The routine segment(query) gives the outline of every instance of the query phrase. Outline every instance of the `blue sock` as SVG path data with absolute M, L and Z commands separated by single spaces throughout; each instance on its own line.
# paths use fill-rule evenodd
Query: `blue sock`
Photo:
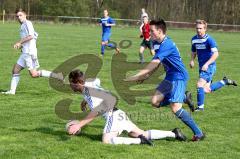
M 112 43 L 108 43 L 107 46 L 115 49 L 117 47 Z
M 182 119 L 182 123 L 183 122 L 193 131 L 194 135 L 198 135 L 196 136 L 201 137 L 203 134 L 201 130 L 194 121 L 193 119 L 187 111 L 182 108 L 178 110 L 175 114 L 181 121 Z
M 221 88 L 225 85 L 224 81 L 221 80 L 221 81 L 216 82 L 210 85 L 210 87 L 211 91 L 215 91 Z
M 104 55 L 105 47 L 105 45 L 101 45 L 101 54 Z
M 199 87 L 197 90 L 197 102 L 198 106 L 203 106 L 204 105 L 204 101 L 205 95 L 204 88 L 203 87 Z

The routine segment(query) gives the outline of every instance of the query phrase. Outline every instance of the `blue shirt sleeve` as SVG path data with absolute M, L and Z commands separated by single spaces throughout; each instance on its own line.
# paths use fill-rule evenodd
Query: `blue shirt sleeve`
M 208 38 L 208 41 L 210 48 L 217 48 L 217 45 L 214 39 L 212 38 Z
M 109 18 L 108 21 L 109 24 L 115 24 L 115 20 L 111 18 Z
M 164 60 L 164 58 L 165 58 L 171 54 L 171 52 L 173 45 L 172 47 L 173 44 L 168 43 L 170 42 L 165 42 L 167 43 L 162 44 L 159 49 L 156 53 L 154 57 L 152 58 L 155 59 L 160 59 L 160 61 Z

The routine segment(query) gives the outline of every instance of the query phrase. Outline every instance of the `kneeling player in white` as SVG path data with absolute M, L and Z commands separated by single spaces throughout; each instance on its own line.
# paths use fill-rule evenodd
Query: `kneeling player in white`
M 12 75 L 11 86 L 10 90 L 6 92 L 2 92 L 2 93 L 7 94 L 15 94 L 17 86 L 19 82 L 20 78 L 20 73 L 24 68 L 28 69 L 30 74 L 33 78 L 40 77 L 52 77 L 61 80 L 63 80 L 63 75 L 60 73 L 54 73 L 49 71 L 43 70 L 36 70 L 40 67 L 38 62 L 37 53 L 36 42 L 38 35 L 35 31 L 31 22 L 31 21 L 27 20 L 25 11 L 22 10 L 22 9 L 18 9 L 20 10 L 16 11 L 16 16 L 18 20 L 21 25 L 20 30 L 20 40 L 14 44 L 14 48 L 17 49 L 21 49 L 22 53 L 17 62 L 14 66 L 12 71 Z
M 73 124 L 69 127 L 68 132 L 70 134 L 75 134 L 84 126 L 89 123 L 94 119 L 100 114 L 102 114 L 106 121 L 106 123 L 103 132 L 102 142 L 109 144 L 145 144 L 152 145 L 151 139 L 160 139 L 168 137 L 172 138 L 176 138 L 178 140 L 183 141 L 187 139 L 177 127 L 173 131 L 151 130 L 145 131 L 137 127 L 127 116 L 125 112 L 115 107 L 117 102 L 117 100 L 112 94 L 105 90 L 100 87 L 100 79 L 95 79 L 91 81 L 86 81 L 85 83 L 84 74 L 79 70 L 73 70 L 69 75 L 69 79 L 70 85 L 73 91 L 78 92 L 82 94 L 84 98 L 84 102 L 89 105 L 90 111 L 88 115 L 77 124 Z M 130 137 L 118 137 L 123 131 L 127 131 Z

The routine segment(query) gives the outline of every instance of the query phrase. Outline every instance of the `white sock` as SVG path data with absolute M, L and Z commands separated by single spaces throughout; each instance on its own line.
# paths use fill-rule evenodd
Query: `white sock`
M 63 74 L 61 73 L 56 73 L 49 71 L 45 70 L 41 70 L 40 69 L 39 74 L 41 77 L 45 77 L 50 78 L 51 77 L 56 79 L 63 80 Z
M 49 78 L 50 77 L 52 72 L 45 70 L 39 70 L 39 76 L 41 77 L 45 77 Z
M 13 74 L 11 82 L 11 86 L 10 91 L 13 93 L 17 92 L 16 91 L 16 89 L 20 79 L 20 75 L 18 74 Z
M 155 130 L 148 130 L 148 139 L 152 139 L 150 140 L 155 139 L 160 139 L 168 137 L 175 138 L 175 133 L 171 132 L 173 131 L 169 131 Z
M 133 144 L 140 144 L 141 142 L 140 138 L 135 138 L 121 137 L 115 137 L 111 138 L 111 139 L 110 143 L 113 144 L 124 144 L 128 145 Z

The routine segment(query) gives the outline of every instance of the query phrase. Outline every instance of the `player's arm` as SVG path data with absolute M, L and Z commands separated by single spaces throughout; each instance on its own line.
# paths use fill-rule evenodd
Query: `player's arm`
M 85 112 L 87 111 L 87 104 L 86 100 L 83 99 L 80 105 L 82 111 Z
M 90 111 L 86 117 L 79 122 L 79 124 L 80 128 L 86 125 L 96 118 L 98 116 L 98 112 L 94 111 Z
M 191 57 L 190 63 L 189 64 L 190 68 L 193 68 L 194 66 L 194 61 L 196 57 L 197 53 L 198 52 L 192 52 Z
M 159 59 L 155 59 L 153 60 L 143 69 L 139 71 L 140 72 L 135 75 L 127 78 L 123 81 L 142 81 L 146 79 L 151 76 L 152 73 L 156 71 L 160 63 L 160 60 Z
M 98 113 L 96 111 L 92 111 L 90 112 L 89 112 L 87 116 L 78 123 L 80 124 L 75 124 L 70 126 L 69 129 L 69 134 L 76 134 L 79 130 L 81 128 L 89 123 L 93 120 L 98 116 Z
M 212 54 L 213 53 L 209 60 L 205 63 L 201 69 L 204 71 L 205 71 L 209 68 L 207 67 L 214 62 L 215 62 L 219 55 L 216 43 L 214 39 L 210 38 L 209 37 L 208 42 L 210 46 Z
M 218 51 L 214 52 L 208 61 L 203 65 L 202 70 L 205 71 L 209 68 L 207 67 L 214 62 L 215 62 L 219 55 Z
M 34 38 L 33 35 L 29 35 L 25 37 L 20 40 L 14 44 L 14 48 L 17 49 L 21 48 L 21 46 L 22 44 L 31 40 Z
M 110 18 L 109 21 L 104 25 L 107 26 L 115 26 L 116 24 L 114 19 Z

